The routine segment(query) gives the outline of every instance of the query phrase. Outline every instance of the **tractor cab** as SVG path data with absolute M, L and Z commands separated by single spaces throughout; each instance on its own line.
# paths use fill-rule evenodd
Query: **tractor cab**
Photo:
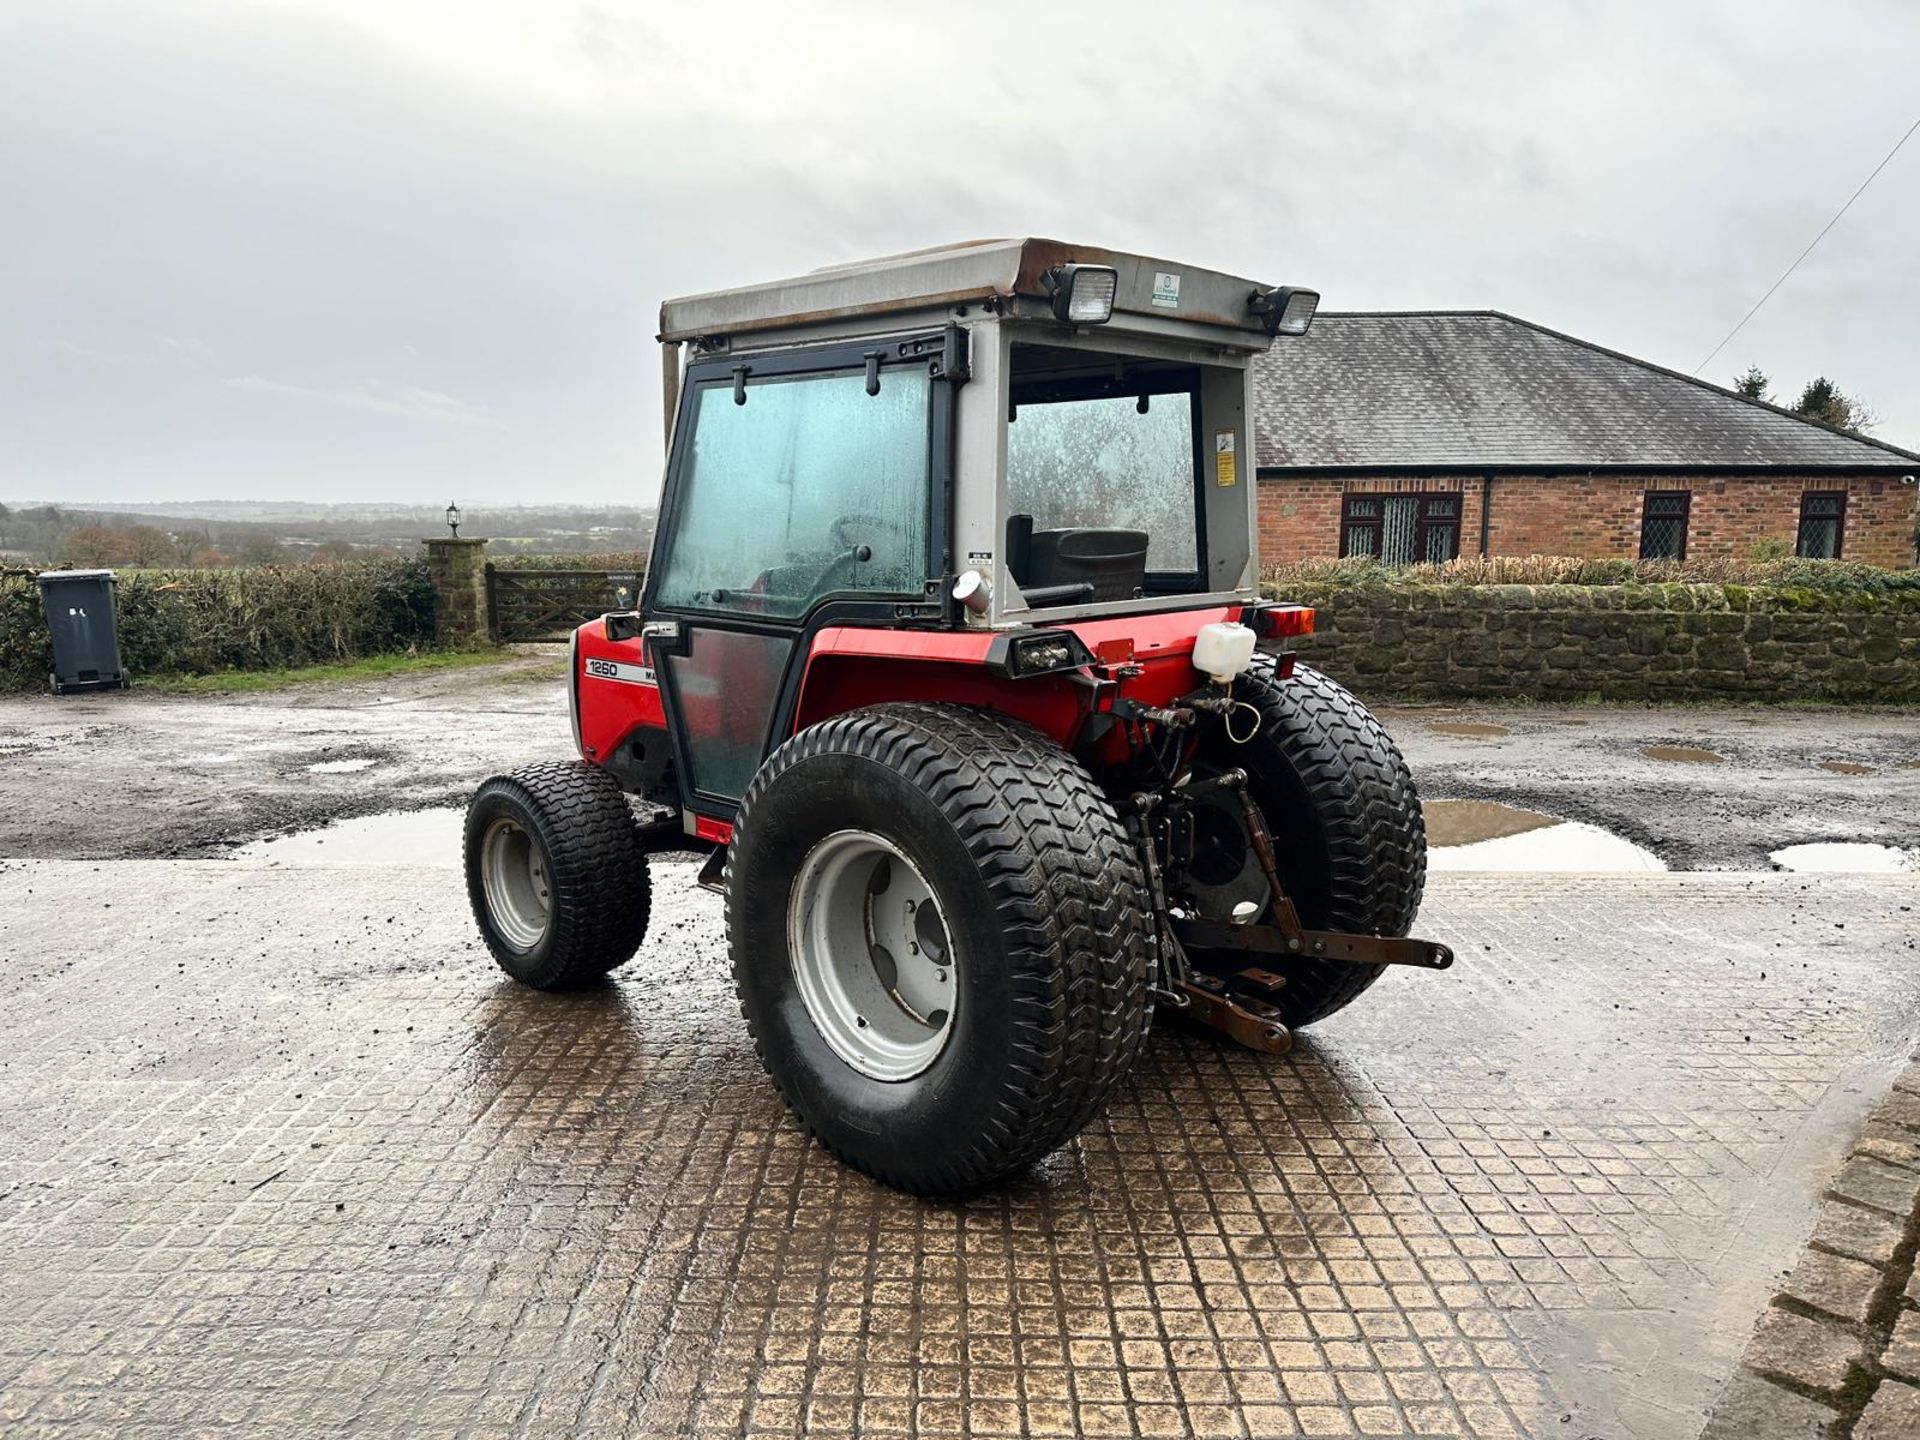
M 1096 654 L 1184 664 L 1204 624 L 1263 622 L 1257 596 L 1249 361 L 1280 335 L 1304 333 L 1318 296 L 1165 262 L 1039 240 L 984 242 L 821 271 L 793 280 L 665 302 L 660 321 L 671 435 L 660 521 L 635 636 L 608 642 L 590 626 L 580 642 L 589 656 L 654 672 L 671 743 L 642 739 L 643 756 L 582 703 L 587 758 L 618 768 L 659 799 L 683 804 L 688 831 L 720 837 L 758 764 L 785 735 L 855 702 L 922 696 L 964 664 L 969 685 L 1070 743 L 1096 708 L 1083 688 L 1011 682 L 1080 671 Z M 1275 634 L 1308 626 L 1310 614 L 1290 608 L 1263 619 Z
M 1155 1009 L 1177 1012 L 1268 1054 L 1288 1048 L 1291 1030 L 1348 1005 L 1390 965 L 1445 969 L 1447 947 L 1407 937 L 1426 871 L 1423 819 L 1403 758 L 1365 706 L 1283 648 L 1312 627 L 1312 610 L 1259 598 L 1250 360 L 1309 328 L 1318 295 L 1162 260 L 1031 238 L 958 244 L 665 303 L 659 312 L 669 450 L 658 527 L 639 609 L 587 623 L 572 637 L 569 686 L 578 763 L 537 766 L 485 782 L 468 813 L 468 888 L 483 937 L 507 973 L 540 989 L 590 983 L 633 956 L 647 927 L 651 851 L 707 848 L 703 883 L 724 893 L 736 988 L 763 1061 L 791 1105 L 830 1149 L 860 1169 L 918 1193 L 952 1193 L 1003 1177 L 1072 1137 L 1133 1060 Z
M 1253 597 L 1256 582 L 1248 361 L 1281 333 L 1304 334 L 1318 296 L 1164 262 L 1029 239 L 975 244 L 816 272 L 799 280 L 666 302 L 660 319 L 673 428 L 653 602 L 725 609 L 744 565 L 758 564 L 770 607 L 804 612 L 841 596 L 930 605 L 943 622 L 997 628 Z M 741 546 L 719 555 L 700 522 L 716 512 L 733 515 Z M 970 574 L 964 617 L 952 610 L 952 584 Z

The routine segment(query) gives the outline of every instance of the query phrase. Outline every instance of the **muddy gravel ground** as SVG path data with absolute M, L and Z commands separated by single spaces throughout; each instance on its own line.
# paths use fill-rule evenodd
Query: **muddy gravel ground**
M 1528 705 L 1456 707 L 1383 707 L 1379 713 L 1409 758 L 1424 797 L 1488 800 L 1602 827 L 1651 850 L 1675 870 L 1768 870 L 1771 850 L 1811 842 L 1865 842 L 1911 851 L 1920 844 L 1920 712 L 1896 709 Z
M 180 697 L 139 690 L 94 698 L 4 697 L 0 707 L 0 857 L 91 859 L 220 855 L 249 841 L 357 816 L 458 804 L 487 773 L 572 751 L 559 660 L 550 650 L 513 655 L 497 666 L 227 697 Z M 1765 870 L 1771 850 L 1809 841 L 1856 841 L 1920 848 L 1920 714 L 1897 709 L 1503 706 L 1381 708 L 1381 717 L 1406 751 L 1425 798 L 1491 800 L 1605 828 L 1653 851 L 1672 868 Z
M 219 697 L 184 697 L 139 690 L 94 697 L 7 696 L 0 706 L 0 858 L 202 857 L 222 853 L 250 840 L 357 816 L 457 803 L 488 773 L 572 751 L 560 657 L 549 651 L 513 655 L 499 665 Z

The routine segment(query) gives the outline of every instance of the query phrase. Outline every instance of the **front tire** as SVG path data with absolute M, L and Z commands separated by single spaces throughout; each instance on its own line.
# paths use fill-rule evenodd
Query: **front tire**
M 577 762 L 540 764 L 487 779 L 474 794 L 465 822 L 464 855 L 469 898 L 483 939 L 502 970 L 519 982 L 544 991 L 592 984 L 632 957 L 645 936 L 650 910 L 650 873 L 636 824 L 618 783 L 604 770 Z
M 788 1104 L 823 1145 L 848 1164 L 900 1189 L 929 1196 L 967 1192 L 1013 1175 L 1077 1134 L 1132 1065 L 1147 1026 L 1150 928 L 1138 858 L 1112 807 L 1083 766 L 1037 731 L 999 716 L 947 705 L 894 704 L 848 713 L 801 733 L 770 757 L 747 790 L 728 852 L 727 921 L 737 991 L 760 1058 Z

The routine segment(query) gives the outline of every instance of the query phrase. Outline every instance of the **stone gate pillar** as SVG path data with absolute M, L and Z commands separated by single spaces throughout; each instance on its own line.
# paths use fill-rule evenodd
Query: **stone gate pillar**
M 485 550 L 486 538 L 445 537 L 424 540 L 434 597 L 435 642 L 441 646 L 465 649 L 483 647 L 491 642 L 485 579 Z

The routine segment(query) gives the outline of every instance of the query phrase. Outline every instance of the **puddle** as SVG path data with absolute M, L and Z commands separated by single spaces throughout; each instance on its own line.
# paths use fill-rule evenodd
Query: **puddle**
M 1513 733 L 1510 728 L 1502 725 L 1479 722 L 1434 722 L 1427 727 L 1434 733 L 1465 737 L 1506 737 Z
M 1871 766 L 1854 762 L 1834 760 L 1819 761 L 1819 768 L 1832 773 L 1848 775 L 1861 775 L 1873 773 Z
M 1667 866 L 1656 854 L 1599 827 L 1580 822 L 1556 821 L 1543 826 L 1470 843 L 1441 846 L 1429 851 L 1429 869 L 1437 871 L 1517 871 L 1578 873 L 1666 871 Z
M 1818 842 L 1793 845 L 1771 852 L 1770 858 L 1778 867 L 1797 872 L 1902 873 L 1920 868 L 1920 854 L 1884 845 L 1861 842 Z
M 1713 751 L 1697 747 L 1665 745 L 1644 746 L 1641 752 L 1647 758 L 1663 761 L 1685 763 L 1716 764 L 1723 763 L 1724 757 Z
M 1583 872 L 1663 871 L 1668 867 L 1656 854 L 1600 827 L 1492 801 L 1466 800 L 1434 800 L 1424 805 L 1430 847 L 1429 866 L 1435 870 L 1458 870 Z
M 1430 846 L 1460 846 L 1520 834 L 1563 823 L 1555 817 L 1495 802 L 1474 800 L 1437 800 L 1424 803 L 1423 808 Z
M 273 860 L 291 864 L 460 864 L 464 813 L 462 806 L 352 818 L 321 828 L 253 842 L 232 852 L 236 858 Z
M 379 763 L 377 759 L 366 757 L 359 757 L 314 763 L 306 767 L 307 771 L 314 774 L 330 774 L 349 773 L 370 768 Z

